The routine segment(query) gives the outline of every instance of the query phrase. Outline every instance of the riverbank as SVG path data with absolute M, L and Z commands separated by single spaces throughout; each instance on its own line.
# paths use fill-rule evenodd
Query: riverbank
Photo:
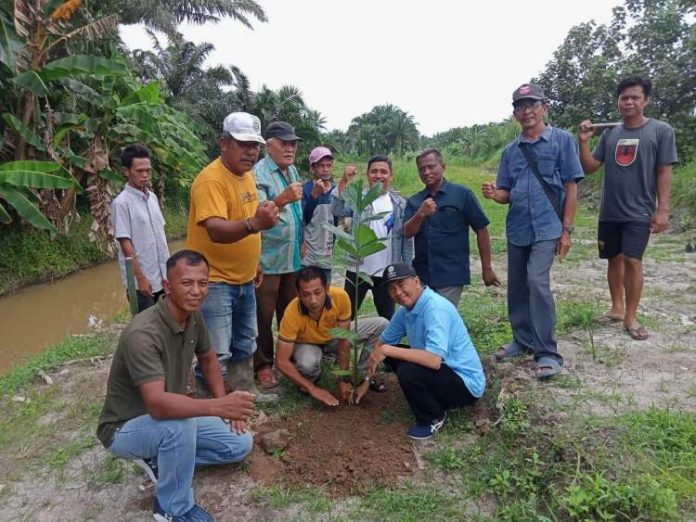
M 631 341 L 619 325 L 602 325 L 593 320 L 606 310 L 607 294 L 603 262 L 594 257 L 594 222 L 582 215 L 568 260 L 553 267 L 553 287 L 557 297 L 559 349 L 566 359 L 562 374 L 546 384 L 531 378 L 532 363 L 528 358 L 497 365 L 490 360 L 497 346 L 509 339 L 504 288 L 486 289 L 480 283 L 479 266 L 472 266 L 473 286 L 467 290 L 460 310 L 486 365 L 489 384 L 484 400 L 475 411 L 456 412 L 434 440 L 412 445 L 402 436 L 410 418 L 393 380 L 389 382 L 391 396 L 369 395 L 372 405 L 348 411 L 324 409 L 284 384 L 279 406 L 264 406 L 253 422 L 258 441 L 269 427 L 287 429 L 290 437 L 287 447 L 267 453 L 259 444 L 244 465 L 199 470 L 195 484 L 198 500 L 220 520 L 540 520 L 689 520 L 696 511 L 696 377 L 696 257 L 683 252 L 684 235 L 663 235 L 652 239 L 646 258 L 646 286 L 639 317 L 651 332 L 648 342 Z M 130 463 L 109 457 L 94 437 L 112 351 L 124 316 L 117 323 L 90 334 L 69 339 L 37 360 L 0 378 L 0 406 L 5 413 L 0 420 L 0 519 L 83 520 L 151 520 L 153 489 L 140 470 Z M 378 463 L 382 450 L 379 438 L 364 436 L 364 425 L 396 438 L 390 446 L 405 444 L 400 470 L 379 477 L 380 465 L 356 467 L 366 455 Z M 316 471 L 297 480 L 302 449 L 319 435 L 330 437 L 328 452 L 312 451 L 316 469 L 341 469 L 329 476 Z M 502 280 L 506 279 L 502 238 L 494 231 L 495 267 Z M 352 428 L 339 423 L 345 413 L 352 415 Z M 338 446 L 338 441 L 357 440 L 361 443 Z
M 68 234 L 53 237 L 47 232 L 27 226 L 21 229 L 5 230 L 0 235 L 0 275 L 0 296 L 14 292 L 25 286 L 59 279 L 79 270 L 101 263 L 110 259 L 96 243 L 89 241 L 88 236 L 91 220 L 90 216 L 82 216 L 80 220 L 72 225 Z M 165 207 L 163 211 L 166 222 L 166 234 L 171 241 L 185 236 L 188 208 L 182 204 Z

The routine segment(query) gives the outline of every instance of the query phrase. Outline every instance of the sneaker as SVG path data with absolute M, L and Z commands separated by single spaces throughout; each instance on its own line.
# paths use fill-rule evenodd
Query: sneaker
M 154 519 L 158 522 L 213 522 L 214 520 L 212 516 L 205 510 L 196 504 L 187 512 L 185 514 L 178 516 L 173 516 L 166 513 L 159 504 L 157 498 L 155 498 L 153 513 Z
M 156 458 L 152 458 L 142 459 L 134 459 L 133 463 L 143 469 L 151 481 L 155 484 L 157 483 L 158 475 L 158 470 Z
M 407 432 L 407 436 L 413 439 L 420 440 L 425 440 L 430 438 L 435 435 L 440 428 L 445 424 L 446 419 L 446 415 L 440 419 L 436 419 L 432 424 L 424 424 L 416 423 L 411 426 Z

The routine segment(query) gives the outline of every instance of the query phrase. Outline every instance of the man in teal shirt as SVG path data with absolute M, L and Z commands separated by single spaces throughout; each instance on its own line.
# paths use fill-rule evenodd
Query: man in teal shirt
M 274 312 L 280 325 L 285 308 L 296 295 L 295 274 L 301 267 L 302 219 L 302 188 L 299 175 L 294 163 L 299 138 L 290 124 L 281 120 L 269 124 L 264 134 L 268 154 L 253 167 L 255 175 L 259 202 L 272 200 L 280 211 L 278 224 L 271 229 L 262 231 L 262 252 L 259 267 L 263 273 L 262 281 L 256 290 L 258 334 L 254 365 L 258 380 L 264 389 L 274 387 L 278 382 L 272 370 L 274 358 L 272 324 Z

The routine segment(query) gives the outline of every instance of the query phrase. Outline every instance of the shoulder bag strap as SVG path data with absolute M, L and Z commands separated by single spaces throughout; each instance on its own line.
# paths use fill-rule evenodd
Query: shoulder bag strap
M 562 214 L 557 196 L 551 187 L 543 178 L 539 170 L 535 157 L 528 147 L 528 143 L 522 142 L 519 146 L 527 162 L 538 181 L 541 185 L 547 197 L 560 221 L 562 222 Z

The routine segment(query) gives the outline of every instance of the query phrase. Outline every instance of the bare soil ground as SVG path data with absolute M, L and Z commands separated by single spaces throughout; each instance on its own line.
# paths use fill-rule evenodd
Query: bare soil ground
M 393 376 L 387 376 L 389 392 L 382 395 L 371 393 L 361 406 L 330 410 L 308 403 L 292 412 L 282 411 L 255 419 L 256 446 L 246 464 L 199 470 L 194 481 L 198 500 L 221 521 L 311 519 L 296 506 L 272 502 L 273 496 L 287 488 L 301 488 L 310 496 L 331 498 L 333 517 L 348 516 L 357 498 L 376 486 L 391 486 L 437 480 L 438 472 L 424 473 L 418 468 L 421 455 L 440 444 L 436 441 L 413 445 L 404 435 L 411 419 Z M 502 398 L 530 389 L 554 399 L 549 403 L 550 414 L 588 413 L 611 416 L 621 411 L 659 406 L 696 412 L 696 257 L 672 261 L 647 260 L 645 292 L 641 309 L 651 336 L 647 341 L 632 341 L 618 323 L 578 329 L 560 337 L 560 348 L 566 362 L 560 377 L 548 383 L 540 383 L 531 378 L 531 360 L 499 364 L 486 363 L 499 382 Z M 37 418 L 32 434 L 0 454 L 0 520 L 72 521 L 77 520 L 150 520 L 154 488 L 134 465 L 112 460 L 93 438 L 94 426 L 79 423 L 86 410 L 100 408 L 110 359 L 63 368 L 50 374 L 55 384 L 38 383 L 24 394 L 37 404 L 50 399 L 53 407 Z M 607 295 L 603 262 L 585 261 L 555 265 L 554 286 L 557 298 L 606 307 Z M 494 408 L 471 411 L 477 430 L 491 429 L 498 413 Z M 285 447 L 269 453 L 262 448 L 263 435 L 284 429 Z M 498 258 L 497 265 L 503 273 L 504 261 Z

